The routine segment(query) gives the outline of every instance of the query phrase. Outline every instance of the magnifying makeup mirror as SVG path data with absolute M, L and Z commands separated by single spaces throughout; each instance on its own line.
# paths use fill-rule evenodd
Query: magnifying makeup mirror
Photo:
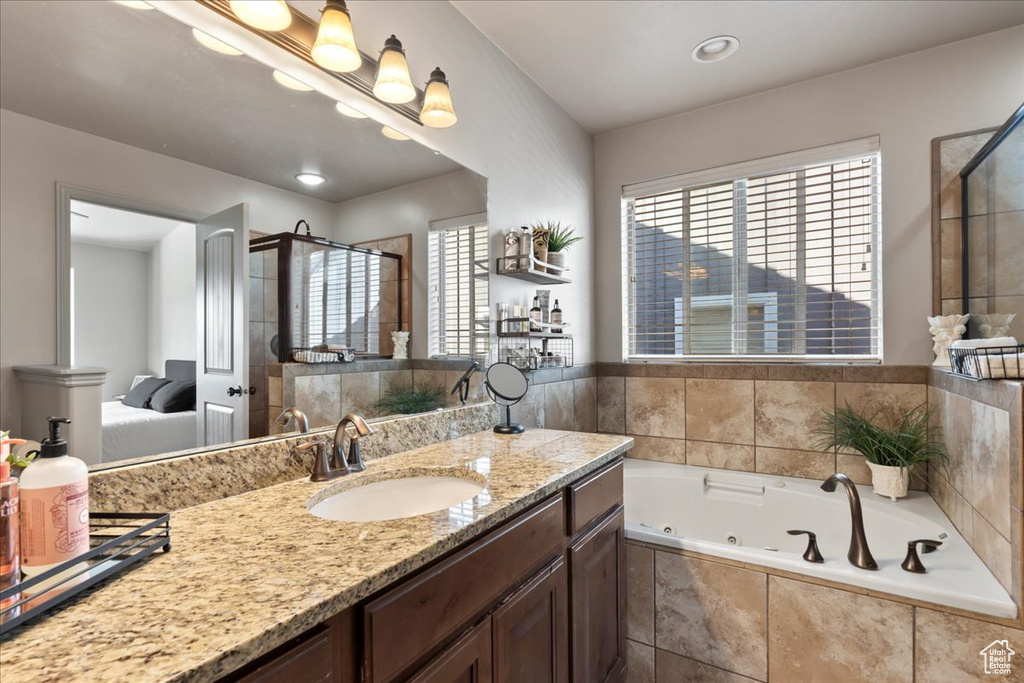
M 500 434 L 522 434 L 526 428 L 520 424 L 511 422 L 510 407 L 520 402 L 526 394 L 529 386 L 528 380 L 521 370 L 509 363 L 494 363 L 488 369 L 485 376 L 484 386 L 488 394 L 496 403 L 505 407 L 506 417 L 506 423 L 494 426 L 494 432 Z

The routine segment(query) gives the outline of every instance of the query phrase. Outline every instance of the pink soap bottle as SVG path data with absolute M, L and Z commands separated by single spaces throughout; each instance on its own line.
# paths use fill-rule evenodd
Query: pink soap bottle
M 12 588 L 20 582 L 19 497 L 18 480 L 10 475 L 10 463 L 0 460 L 0 591 Z M 0 610 L 19 600 L 18 594 L 0 601 Z

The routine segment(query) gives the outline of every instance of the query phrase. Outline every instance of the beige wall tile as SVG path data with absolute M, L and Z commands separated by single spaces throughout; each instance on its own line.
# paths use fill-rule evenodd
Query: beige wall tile
M 597 428 L 598 380 L 595 376 L 573 380 L 575 406 L 574 411 L 574 430 L 584 432 L 596 432 Z
M 836 462 L 835 467 L 836 471 L 847 475 L 856 484 L 871 485 L 871 472 L 867 464 L 866 458 L 860 454 L 840 452 L 836 456 Z
M 937 471 L 930 477 L 929 493 L 946 515 L 969 544 L 973 544 L 973 509 L 966 501 L 951 485 L 945 475 Z
M 686 464 L 686 440 L 632 435 L 636 444 L 628 453 L 628 457 L 640 459 L 681 464 Z
M 410 390 L 413 388 L 413 370 L 389 370 L 379 372 L 380 390 L 381 397 L 391 391 Z
M 685 380 L 672 378 L 627 377 L 625 381 L 626 395 L 625 428 L 628 433 L 681 439 L 685 438 Z
M 417 390 L 429 387 L 438 387 L 445 388 L 446 374 L 444 370 L 424 370 L 416 369 L 412 371 L 413 375 L 413 386 Z
M 484 373 L 476 372 L 470 377 L 469 386 L 469 390 L 467 398 L 467 405 L 487 402 L 489 399 L 483 384 L 484 378 Z M 449 392 L 455 384 L 464 374 L 466 370 L 456 370 L 454 371 L 446 371 L 444 385 L 446 392 L 446 403 L 450 406 L 458 406 L 462 404 L 459 395 L 453 395 Z
M 626 683 L 655 683 L 655 651 L 652 646 L 636 642 L 632 640 L 626 640 L 626 672 L 625 679 Z
M 342 418 L 341 395 L 341 375 L 310 375 L 295 377 L 295 406 L 306 414 L 311 428 L 317 428 L 336 424 Z
M 754 381 L 749 380 L 686 379 L 686 434 L 689 439 L 739 444 L 754 444 Z
M 822 412 L 834 410 L 835 384 L 830 382 L 769 381 L 755 382 L 755 429 L 757 446 L 809 450 L 813 449 L 816 438 L 813 434 L 814 427 L 821 420 Z
M 835 456 L 831 453 L 786 449 L 766 448 L 756 447 L 756 471 L 767 474 L 818 479 L 823 479 L 828 477 L 836 471 Z
M 996 530 L 978 511 L 973 510 L 973 537 L 971 545 L 1002 586 L 1009 592 L 1013 591 L 1011 546 L 1008 540 L 1002 537 Z
M 625 434 L 625 377 L 599 377 L 597 385 L 598 417 L 598 431 L 604 433 Z
M 657 650 L 655 656 L 655 663 L 656 679 L 664 683 L 745 683 L 756 679 L 746 677 L 662 650 Z
M 972 480 L 973 422 L 973 412 L 970 399 L 945 391 L 944 424 L 945 441 L 950 463 L 946 466 L 949 483 L 971 504 L 973 495 Z
M 1024 631 L 922 608 L 917 608 L 915 617 L 915 680 L 924 683 L 934 682 L 1001 681 L 1024 681 L 1024 668 L 1017 661 L 1024 653 Z M 1012 675 L 1008 677 L 985 675 L 980 651 L 995 640 L 1008 640 L 1012 650 L 1022 653 L 1011 658 Z
M 805 681 L 856 683 L 909 682 L 913 680 L 913 607 L 870 597 L 776 577 L 768 577 L 769 644 L 770 678 L 780 682 Z
M 657 644 L 659 648 L 731 671 L 763 680 L 767 673 L 766 628 L 766 576 L 760 573 L 664 552 L 655 552 L 655 580 Z
M 654 553 L 653 549 L 627 542 L 626 549 L 627 593 L 626 638 L 651 645 L 655 645 L 654 618 Z
M 754 446 L 688 440 L 686 444 L 687 456 L 687 463 L 691 465 L 734 470 L 755 471 L 755 450 Z
M 282 377 L 269 376 L 268 379 L 268 402 L 269 406 L 281 408 L 282 404 L 283 382 Z
M 380 395 L 379 372 L 359 372 L 341 375 L 341 408 L 343 414 L 354 413 L 361 416 L 373 416 L 377 414 L 377 404 Z
M 977 402 L 971 401 L 972 415 L 972 497 L 973 505 L 1004 538 L 1010 539 L 1010 461 L 1011 457 L 1009 413 Z
M 841 382 L 836 385 L 836 407 L 842 407 L 848 405 L 855 410 L 869 416 L 877 415 L 877 419 L 890 426 L 897 418 L 898 412 L 911 410 L 927 403 L 927 387 L 922 384 L 908 384 Z
M 574 430 L 574 399 L 573 382 L 569 381 L 547 383 L 541 387 L 535 387 L 534 390 L 543 390 L 545 394 L 545 429 Z

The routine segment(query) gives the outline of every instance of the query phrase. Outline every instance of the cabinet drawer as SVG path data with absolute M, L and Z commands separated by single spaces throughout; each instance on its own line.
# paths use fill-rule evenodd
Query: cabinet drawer
M 334 680 L 333 656 L 329 629 L 324 629 L 276 657 L 272 656 L 269 660 L 237 681 L 241 683 L 327 683 Z
M 525 576 L 553 557 L 561 554 L 565 537 L 564 496 L 559 494 L 541 503 L 464 549 L 367 604 L 364 610 L 366 683 L 382 683 L 393 680 L 461 631 L 519 584 Z
M 593 522 L 621 503 L 623 498 L 623 464 L 621 458 L 569 487 L 569 535 L 573 536 L 585 529 Z

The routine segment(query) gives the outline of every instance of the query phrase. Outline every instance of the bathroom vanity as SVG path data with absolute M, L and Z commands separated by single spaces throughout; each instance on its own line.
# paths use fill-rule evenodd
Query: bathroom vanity
M 366 682 L 513 681 L 621 681 L 624 668 L 625 583 L 622 454 L 633 444 L 629 437 L 535 430 L 522 435 L 501 436 L 485 432 L 396 454 L 370 463 L 367 471 L 324 483 L 295 480 L 172 513 L 174 549 L 52 615 L 15 631 L 0 647 L 0 665 L 13 680 L 254 681 Z M 353 523 L 319 519 L 307 510 L 324 496 L 369 482 L 412 476 L 458 476 L 485 476 L 486 488 L 473 499 L 434 513 L 402 519 Z

